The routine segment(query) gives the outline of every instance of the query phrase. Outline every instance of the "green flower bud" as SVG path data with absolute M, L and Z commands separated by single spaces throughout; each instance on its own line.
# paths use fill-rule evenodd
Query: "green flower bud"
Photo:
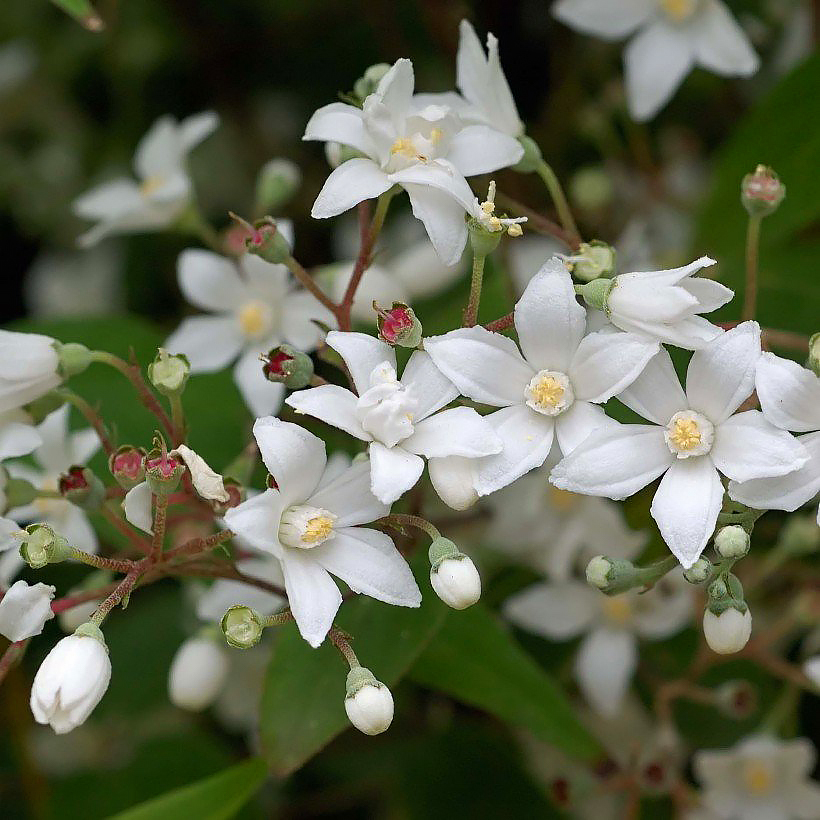
M 127 491 L 144 481 L 145 477 L 145 451 L 141 448 L 137 448 L 131 445 L 123 445 L 110 455 L 108 464 L 110 472 L 120 486 Z
M 292 390 L 301 389 L 309 385 L 314 374 L 314 368 L 312 360 L 308 355 L 287 344 L 283 344 L 260 356 L 263 373 L 270 382 L 283 383 L 287 388 Z
M 105 499 L 105 487 L 98 477 L 87 467 L 71 466 L 67 472 L 60 476 L 58 485 L 59 491 L 67 501 L 87 511 L 95 511 L 99 509 Z
M 267 216 L 255 222 L 252 226 L 242 221 L 250 230 L 250 234 L 245 240 L 246 252 L 259 256 L 269 263 L 282 264 L 290 258 L 292 250 L 287 240 L 277 228 L 274 219 Z
M 598 240 L 594 240 L 589 243 L 582 243 L 572 258 L 572 272 L 575 277 L 585 282 L 590 282 L 600 277 L 609 277 L 615 272 L 617 255 L 615 249 L 606 243 Z M 605 292 L 607 297 L 611 288 Z
M 34 524 L 26 527 L 20 548 L 20 555 L 31 568 L 38 569 L 50 563 L 58 563 L 70 559 L 74 553 L 65 538 L 56 534 L 47 524 Z
M 371 304 L 377 313 L 377 325 L 380 338 L 389 344 L 413 349 L 419 346 L 422 336 L 422 325 L 413 310 L 406 304 L 399 302 L 393 302 L 392 307 L 388 310 L 379 307 L 375 301 Z
M 533 173 L 537 169 L 538 165 L 542 160 L 542 154 L 536 142 L 525 134 L 517 139 L 524 149 L 524 153 L 522 159 L 511 169 L 520 173 Z
M 0 516 L 10 509 L 29 505 L 37 498 L 38 494 L 37 488 L 29 482 L 20 478 L 7 477 L 7 473 L 0 466 Z M 1 502 L 4 495 L 5 497 L 5 503 Z M 2 479 L 6 477 L 5 484 Z
M 484 227 L 475 218 L 469 218 L 467 224 L 472 250 L 475 256 L 485 257 L 492 253 L 497 247 L 504 232 L 502 231 L 491 231 Z
M 774 212 L 786 196 L 786 189 L 772 169 L 763 165 L 758 165 L 754 172 L 743 177 L 741 188 L 741 202 L 750 215 L 764 217 Z
M 178 487 L 182 476 L 186 468 L 182 459 L 170 454 L 163 447 L 156 447 L 147 454 L 145 461 L 145 478 L 153 494 L 166 496 L 172 494 Z
M 600 211 L 611 203 L 613 195 L 613 186 L 610 177 L 602 167 L 594 166 L 581 169 L 571 178 L 569 188 L 571 197 L 576 206 L 586 211 Z
M 147 373 L 150 381 L 159 392 L 166 396 L 179 395 L 183 390 L 190 374 L 190 364 L 188 358 L 182 354 L 170 354 L 160 347 L 154 360 L 147 368 Z
M 428 556 L 433 572 L 437 569 L 441 562 L 448 559 L 458 559 L 464 556 L 454 542 L 442 536 L 440 536 L 432 541 L 428 550 Z
M 54 346 L 57 352 L 59 361 L 58 366 L 58 372 L 61 377 L 65 379 L 83 372 L 88 368 L 92 361 L 92 355 L 90 350 L 82 344 L 76 343 L 69 343 L 63 344 L 55 341 Z
M 721 557 L 729 559 L 736 559 L 741 558 L 748 553 L 750 545 L 750 539 L 749 535 L 744 528 L 738 525 L 731 525 L 720 528 L 715 536 L 714 541 L 715 548 Z
M 617 279 L 599 278 L 593 280 L 582 286 L 577 286 L 576 291 L 580 293 L 588 306 L 600 310 L 609 315 L 608 300 L 610 294 L 617 283 Z
M 693 584 L 699 584 L 704 582 L 710 578 L 713 570 L 712 564 L 708 559 L 701 557 L 688 569 L 683 571 L 683 575 L 686 581 Z
M 249 649 L 259 643 L 264 629 L 260 615 L 248 606 L 233 606 L 227 610 L 221 621 L 221 628 L 227 642 L 231 647 L 241 649 Z
M 296 164 L 287 159 L 277 158 L 266 163 L 259 172 L 256 182 L 256 204 L 258 212 L 277 211 L 294 195 L 300 186 L 302 177 L 300 169 Z
M 708 589 L 708 593 L 710 598 L 715 600 L 719 600 L 726 597 L 728 594 L 728 588 L 725 582 L 722 578 L 719 578 L 710 585 Z
M 612 563 L 606 556 L 600 555 L 592 558 L 587 565 L 585 573 L 587 582 L 591 585 L 599 589 L 604 590 L 609 586 L 609 575 L 613 567 Z

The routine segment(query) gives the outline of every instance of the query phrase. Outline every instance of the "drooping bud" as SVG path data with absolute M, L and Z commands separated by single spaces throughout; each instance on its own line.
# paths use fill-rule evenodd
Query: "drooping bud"
M 187 639 L 179 648 L 174 657 L 169 670 L 168 685 L 169 698 L 173 704 L 182 709 L 197 712 L 207 708 L 217 697 L 225 684 L 229 671 L 229 663 L 224 647 L 218 646 L 211 637 L 202 636 Z
M 74 553 L 65 538 L 56 534 L 52 528 L 45 524 L 33 524 L 25 528 L 20 549 L 20 554 L 24 561 L 33 569 L 39 569 L 51 563 L 58 563 L 70 559 Z
M 170 354 L 160 347 L 154 361 L 148 365 L 147 372 L 148 377 L 154 387 L 165 396 L 181 395 L 190 374 L 190 364 L 187 356 L 180 354 Z
M 278 230 L 274 219 L 269 216 L 263 217 L 252 224 L 233 213 L 229 215 L 248 230 L 248 235 L 245 240 L 245 248 L 247 252 L 261 257 L 268 262 L 276 264 L 283 264 L 291 255 L 291 247 L 284 235 Z
M 92 362 L 92 355 L 90 350 L 82 344 L 76 343 L 66 343 L 54 342 L 58 357 L 58 372 L 61 377 L 65 379 L 78 374 L 86 370 Z
M 713 567 L 710 561 L 706 557 L 701 557 L 688 569 L 683 571 L 683 576 L 688 583 L 697 584 L 705 582 L 711 577 L 713 571 Z
M 521 160 L 511 169 L 520 173 L 534 173 L 542 159 L 542 155 L 540 149 L 533 139 L 525 135 L 517 139 L 524 149 L 524 153 Z
M 417 348 L 421 342 L 422 334 L 422 325 L 413 310 L 406 304 L 399 302 L 393 302 L 390 309 L 381 308 L 374 300 L 372 305 L 377 314 L 377 324 L 379 337 L 386 342 L 391 345 L 409 348 Z
M 750 215 L 764 217 L 774 212 L 786 196 L 786 188 L 780 181 L 778 175 L 770 168 L 761 164 L 754 171 L 743 178 L 741 186 L 741 202 Z
M 181 458 L 168 453 L 164 440 L 158 434 L 154 440 L 154 447 L 145 458 L 145 479 L 154 495 L 171 495 L 179 485 L 182 476 L 186 468 Z
M 807 367 L 812 370 L 816 375 L 820 376 L 820 333 L 815 333 L 810 337 L 809 344 L 809 355 L 807 361 Z
M 428 555 L 431 564 L 430 581 L 434 591 L 443 602 L 452 608 L 462 610 L 474 605 L 481 597 L 481 579 L 473 561 L 466 555 L 450 540 L 440 536 L 430 544 Z
M 227 642 L 231 647 L 241 649 L 248 649 L 258 644 L 261 638 L 264 628 L 260 615 L 250 607 L 237 605 L 228 609 L 221 620 L 221 628 Z
M 256 185 L 256 202 L 257 212 L 277 211 L 295 194 L 301 183 L 302 175 L 298 166 L 289 160 L 282 158 L 277 158 L 271 160 L 264 165 L 257 176 Z
M 382 733 L 388 729 L 393 719 L 394 707 L 392 695 L 388 687 L 376 679 L 370 670 L 361 666 L 355 666 L 349 670 L 346 683 L 345 710 L 352 725 L 365 734 L 372 736 Z
M 362 102 L 371 94 L 376 90 L 380 81 L 390 69 L 390 64 L 384 63 L 378 63 L 368 67 L 365 71 L 362 77 L 358 78 L 354 85 L 354 94 L 358 101 Z
M 289 389 L 301 389 L 309 385 L 314 374 L 314 367 L 312 359 L 305 353 L 287 344 L 282 344 L 261 355 L 259 359 L 263 362 L 262 369 L 263 373 L 268 380 L 272 382 L 282 383 Z
M 736 720 L 744 720 L 751 716 L 758 708 L 758 698 L 757 689 L 747 680 L 740 679 L 728 681 L 720 685 L 715 691 L 716 704 L 725 715 Z
M 726 607 L 720 614 L 716 614 L 709 605 L 704 611 L 703 622 L 704 636 L 709 647 L 718 654 L 732 654 L 738 652 L 744 648 L 750 638 L 752 627 L 752 619 L 750 611 L 747 606 L 743 612 L 733 606 Z
M 215 472 L 202 457 L 182 443 L 170 454 L 175 457 L 179 456 L 188 468 L 194 488 L 203 499 L 210 501 L 226 502 L 230 499 L 224 486 L 222 476 Z
M 71 503 L 87 511 L 94 511 L 99 509 L 105 498 L 105 487 L 99 478 L 87 467 L 71 466 L 66 473 L 60 476 L 58 486 L 60 494 Z
M 606 243 L 598 240 L 594 240 L 589 243 L 582 243 L 572 258 L 572 272 L 575 277 L 585 282 L 590 282 L 601 277 L 609 277 L 615 272 L 617 255 L 615 249 Z
M 748 553 L 750 545 L 750 539 L 749 535 L 744 528 L 738 525 L 731 525 L 720 528 L 715 536 L 714 541 L 715 549 L 721 557 L 729 559 L 740 559 Z
M 617 283 L 617 279 L 601 278 L 597 278 L 581 286 L 576 287 L 576 291 L 580 293 L 587 305 L 595 309 L 601 310 L 609 316 L 608 299 L 610 294 Z
M 144 450 L 130 445 L 122 445 L 109 458 L 109 470 L 119 485 L 126 491 L 143 482 L 145 475 L 145 459 L 146 455 Z

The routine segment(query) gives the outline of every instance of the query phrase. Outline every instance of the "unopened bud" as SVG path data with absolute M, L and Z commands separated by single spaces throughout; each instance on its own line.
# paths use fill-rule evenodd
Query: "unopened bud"
M 416 348 L 420 344 L 422 336 L 422 325 L 412 309 L 406 304 L 399 302 L 393 302 L 390 309 L 380 308 L 375 301 L 371 304 L 377 313 L 377 324 L 379 337 L 386 342 L 391 345 L 409 348 Z
M 154 447 L 145 458 L 145 479 L 154 495 L 161 495 L 166 496 L 172 494 L 178 487 L 182 476 L 186 468 L 181 458 L 168 453 L 164 447 Z
M 279 231 L 273 218 L 267 216 L 255 222 L 251 225 L 244 220 L 234 214 L 230 214 L 234 219 L 247 227 L 249 233 L 245 240 L 245 247 L 247 252 L 261 257 L 268 262 L 276 264 L 284 263 L 291 255 L 291 247 L 284 235 Z
M 226 611 L 221 621 L 221 628 L 227 642 L 231 647 L 241 649 L 248 649 L 258 644 L 261 638 L 264 628 L 260 615 L 248 606 L 233 606 Z
M 179 395 L 183 390 L 190 374 L 190 364 L 188 358 L 182 354 L 170 354 L 160 347 L 153 362 L 148 365 L 147 371 L 148 377 L 154 387 L 165 396 Z
M 65 379 L 78 374 L 86 370 L 92 361 L 92 355 L 90 350 L 82 344 L 76 343 L 69 343 L 63 344 L 55 341 L 55 346 L 58 356 L 58 372 L 61 377 Z
M 283 383 L 288 389 L 300 389 L 309 385 L 314 373 L 314 367 L 311 358 L 305 353 L 294 348 L 287 344 L 282 344 L 261 356 L 263 374 L 271 382 Z
M 710 598 L 716 600 L 722 599 L 728 595 L 728 588 L 724 580 L 720 579 L 716 579 L 709 587 L 708 592 Z
M 479 600 L 481 595 L 481 579 L 473 561 L 467 556 L 459 551 L 455 544 L 448 539 L 439 537 L 431 544 L 429 555 L 431 563 L 430 580 L 432 588 L 440 599 L 453 609 L 462 610 L 471 606 Z
M 524 150 L 523 158 L 511 169 L 520 173 L 531 173 L 535 171 L 542 160 L 542 155 L 540 149 L 535 141 L 525 135 L 517 138 Z
M 475 256 L 481 257 L 485 257 L 492 253 L 497 247 L 503 234 L 503 231 L 490 231 L 473 218 L 468 221 L 468 229 L 472 250 Z
M 95 511 L 99 509 L 105 498 L 105 487 L 98 477 L 87 467 L 71 466 L 67 472 L 60 476 L 58 486 L 60 494 L 71 503 L 87 511 Z
M 747 606 L 744 611 L 731 605 L 718 614 L 712 611 L 711 605 L 705 609 L 703 617 L 703 630 L 705 639 L 709 647 L 717 654 L 732 654 L 738 652 L 744 648 L 750 638 L 752 627 L 752 616 Z
M 394 706 L 392 695 L 388 687 L 376 679 L 369 669 L 359 666 L 355 666 L 349 670 L 346 683 L 345 710 L 352 725 L 365 734 L 372 736 L 385 732 L 393 720 Z
M 378 63 L 368 67 L 365 71 L 362 77 L 356 80 L 354 87 L 354 95 L 361 103 L 371 94 L 375 91 L 379 83 L 391 67 L 389 63 Z
M 683 571 L 683 576 L 688 583 L 699 584 L 704 582 L 710 578 L 713 571 L 712 563 L 707 559 L 701 556 L 689 569 Z
M 278 158 L 266 163 L 259 172 L 256 183 L 256 204 L 258 212 L 277 211 L 295 194 L 301 183 L 302 176 L 299 167 L 288 159 Z
M 169 698 L 173 704 L 182 709 L 195 712 L 204 710 L 216 699 L 225 684 L 229 671 L 229 663 L 224 647 L 219 646 L 209 637 L 195 637 L 187 640 L 179 647 L 173 659 L 169 670 L 168 685 Z
M 729 559 L 736 559 L 741 558 L 748 553 L 750 545 L 750 539 L 749 535 L 744 528 L 738 525 L 731 525 L 720 528 L 715 536 L 714 541 L 715 548 L 721 557 Z
M 145 451 L 141 448 L 137 448 L 130 445 L 122 445 L 109 458 L 109 470 L 122 489 L 129 490 L 143 482 L 145 477 Z
M 757 690 L 748 680 L 729 680 L 715 689 L 715 699 L 717 707 L 728 717 L 738 720 L 744 720 L 751 716 L 758 708 L 758 699 Z
M 613 279 L 605 278 L 597 278 L 578 288 L 579 292 L 588 306 L 600 310 L 609 315 L 608 300 L 610 294 L 617 283 L 617 278 Z
M 34 524 L 25 528 L 20 549 L 20 554 L 24 561 L 33 569 L 39 569 L 50 563 L 57 563 L 67 560 L 72 557 L 73 551 L 65 538 L 56 534 L 47 524 Z
M 600 555 L 592 558 L 587 565 L 585 573 L 587 582 L 591 585 L 601 590 L 605 590 L 609 585 L 609 574 L 613 566 L 612 562 L 604 556 Z
M 786 194 L 786 189 L 772 169 L 763 165 L 758 165 L 754 172 L 745 176 L 742 181 L 741 190 L 741 202 L 749 214 L 753 216 L 766 216 L 774 212 L 783 200 Z
M 589 243 L 582 243 L 572 258 L 572 272 L 575 277 L 585 282 L 590 282 L 601 277 L 609 277 L 615 272 L 617 255 L 615 249 L 606 243 L 598 240 L 594 240 Z

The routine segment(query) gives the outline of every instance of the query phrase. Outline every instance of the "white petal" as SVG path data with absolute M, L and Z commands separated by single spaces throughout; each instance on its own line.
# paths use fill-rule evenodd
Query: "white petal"
M 180 289 L 189 303 L 204 310 L 220 313 L 226 313 L 240 306 L 245 292 L 245 286 L 234 263 L 227 259 L 213 252 L 199 249 L 188 249 L 179 256 L 177 263 L 177 272 Z
M 233 316 L 195 316 L 184 319 L 179 326 L 164 343 L 164 348 L 173 354 L 183 353 L 190 361 L 192 372 L 211 372 L 221 370 L 232 362 L 242 349 L 244 341 L 240 328 Z M 259 367 L 261 374 L 261 363 Z
M 4 422 L 0 417 L 0 462 L 6 459 L 17 457 L 30 453 L 42 444 L 42 440 L 35 427 L 29 424 L 14 421 Z
M 762 411 L 769 421 L 779 427 L 797 432 L 804 432 L 820 430 L 820 379 L 811 371 L 790 360 L 784 359 L 766 351 L 758 360 L 755 383 Z
M 651 505 L 651 514 L 657 523 L 662 536 L 672 552 L 685 568 L 690 568 L 699 557 L 714 531 L 723 498 L 723 487 L 716 469 L 708 455 L 675 460 L 661 481 Z
M 230 498 L 224 487 L 222 476 L 216 473 L 201 456 L 182 443 L 173 452 L 178 454 L 188 467 L 194 487 L 199 495 L 205 499 L 227 502 Z
M 0 603 L 0 633 L 10 641 L 15 642 L 27 639 L 41 634 L 46 621 L 55 617 L 50 607 L 55 593 L 55 587 L 39 583 L 31 586 L 21 579 L 7 589 Z
M 564 641 L 572 638 L 588 629 L 598 611 L 598 606 L 595 596 L 600 594 L 581 581 L 568 581 L 564 583 L 536 583 L 507 599 L 503 607 L 504 616 L 521 628 L 552 640 Z
M 381 97 L 383 103 L 393 114 L 404 115 L 411 103 L 414 87 L 414 75 L 412 62 L 408 59 L 402 58 L 397 60 L 380 81 L 375 93 Z
M 420 420 L 439 410 L 458 396 L 458 390 L 452 382 L 438 369 L 427 352 L 417 350 L 413 352 L 405 367 L 400 381 L 407 387 L 417 403 L 416 419 Z
M 405 288 L 409 296 L 398 300 L 407 302 L 411 299 L 427 298 L 439 293 L 459 279 L 464 274 L 464 266 L 459 264 L 453 265 L 444 265 L 428 241 L 418 241 L 391 258 L 388 268 L 391 279 L 397 286 Z
M 47 516 L 46 521 L 54 530 L 66 538 L 70 544 L 84 551 L 96 554 L 99 548 L 99 544 L 96 533 L 90 522 L 87 514 L 79 508 L 67 503 L 62 513 L 54 518 Z
M 810 456 L 799 440 L 787 432 L 775 427 L 758 410 L 750 410 L 732 416 L 716 428 L 714 444 L 711 453 L 715 466 L 727 477 L 739 481 L 785 475 L 802 467 Z
M 35 460 L 50 473 L 62 473 L 72 465 L 72 455 L 68 449 L 68 426 L 70 407 L 67 403 L 56 410 L 48 414 L 37 428 L 38 433 L 42 440 L 42 444 L 35 452 Z
M 189 116 L 182 120 L 179 125 L 179 139 L 184 152 L 189 152 L 214 132 L 220 123 L 219 117 L 214 111 L 207 111 Z
M 681 281 L 679 285 L 695 297 L 698 302 L 697 313 L 709 313 L 728 303 L 734 296 L 734 292 L 720 283 L 707 277 L 689 276 Z
M 476 477 L 475 487 L 479 496 L 487 495 L 498 490 L 544 463 L 551 449 L 554 433 L 554 419 L 535 412 L 523 404 L 500 409 L 484 417 L 503 442 L 503 450 L 498 454 L 485 457 L 475 462 Z
M 321 439 L 298 425 L 287 422 L 271 417 L 257 419 L 253 427 L 253 432 L 257 442 L 263 462 L 276 482 L 280 492 L 287 503 L 301 503 L 310 497 L 321 479 L 326 463 L 325 446 Z
M 153 521 L 152 506 L 153 494 L 147 482 L 142 482 L 127 492 L 122 502 L 122 506 L 126 520 L 131 524 L 146 533 L 153 534 Z
M 388 514 L 390 506 L 375 498 L 370 489 L 371 481 L 371 468 L 368 460 L 360 460 L 348 467 L 341 473 L 324 485 L 307 500 L 309 504 L 318 508 L 325 509 L 337 516 L 334 527 L 350 527 L 371 522 Z
M 614 428 L 606 427 L 593 433 L 552 469 L 549 481 L 556 486 L 569 491 L 621 500 L 630 496 L 654 480 L 668 468 L 673 458 L 665 441 L 662 429 L 654 425 L 620 425 Z
M 673 415 L 688 406 L 687 401 L 669 354 L 665 349 L 661 349 L 649 362 L 639 377 L 627 388 L 617 396 L 621 402 L 647 420 L 663 426 L 667 424 Z
M 342 600 L 338 587 L 329 574 L 308 551 L 289 549 L 285 551 L 282 564 L 289 605 L 302 637 L 314 648 L 318 647 L 324 639 L 332 624 Z
M 347 161 L 332 171 L 315 201 L 311 211 L 311 216 L 316 219 L 333 217 L 346 211 L 365 200 L 377 197 L 389 189 L 393 185 L 388 177 L 372 160 L 363 158 L 354 158 Z
M 576 400 L 570 408 L 555 419 L 556 436 L 562 454 L 567 455 L 583 442 L 594 432 L 604 427 L 617 426 L 615 421 L 606 416 L 603 408 L 585 401 Z
M 67 442 L 67 451 L 70 457 L 72 464 L 83 465 L 87 464 L 95 454 L 99 451 L 101 444 L 98 434 L 95 430 L 89 428 L 76 431 L 69 434 Z
M 259 357 L 262 350 L 258 348 L 249 348 L 240 357 L 233 371 L 233 378 L 246 404 L 254 417 L 261 417 L 278 413 L 281 408 L 285 393 L 285 388 L 283 384 L 268 381 L 264 375 Z
M 647 364 L 659 351 L 659 345 L 635 334 L 600 331 L 585 336 L 576 350 L 569 368 L 569 374 L 577 399 L 599 403 L 603 403 L 613 396 L 619 394 L 639 377 Z
M 332 331 L 327 335 L 326 343 L 339 353 L 347 366 L 357 391 L 361 395 L 370 388 L 370 378 L 374 369 L 384 362 L 388 362 L 395 371 L 397 365 L 394 349 L 384 342 L 368 334 L 336 331 Z
M 628 689 L 637 661 L 637 649 L 634 637 L 630 633 L 620 630 L 600 628 L 590 633 L 581 644 L 575 663 L 575 674 L 582 692 L 593 708 L 602 715 L 613 716 L 617 714 Z
M 619 39 L 626 36 L 649 19 L 656 6 L 654 0 L 618 0 L 617 4 L 609 0 L 559 0 L 552 7 L 552 14 L 563 23 L 582 32 L 605 39 Z
M 402 442 L 402 446 L 409 451 L 430 458 L 436 457 L 457 456 L 472 458 L 498 453 L 502 448 L 502 442 L 492 429 L 491 425 L 472 408 L 456 407 L 433 414 L 415 425 L 414 433 Z
M 649 25 L 634 37 L 625 48 L 624 56 L 627 94 L 630 111 L 635 120 L 644 121 L 650 119 L 666 104 L 693 66 L 694 60 L 692 45 L 684 32 L 664 21 L 657 21 Z
M 127 178 L 120 178 L 103 184 L 92 189 L 82 195 L 73 202 L 73 212 L 83 218 L 90 220 L 111 220 L 142 207 L 143 201 L 138 185 L 132 180 Z
M 480 326 L 454 330 L 441 336 L 428 337 L 424 341 L 425 350 L 429 353 L 438 369 L 453 382 L 462 394 L 485 404 L 501 407 L 523 403 L 525 387 L 534 375 L 533 369 L 523 358 L 512 340 L 500 334 L 493 333 Z
M 754 388 L 756 365 L 761 354 L 760 341 L 760 328 L 756 322 L 747 321 L 726 332 L 693 354 L 688 367 L 686 385 L 686 393 L 691 409 L 701 412 L 715 424 L 723 422 L 750 396 Z
M 340 386 L 328 384 L 292 393 L 285 402 L 299 413 L 310 415 L 347 432 L 360 440 L 369 441 L 371 437 L 362 428 L 356 414 L 357 398 L 352 392 Z
M 283 549 L 278 538 L 278 534 L 283 510 L 291 503 L 278 490 L 269 489 L 246 500 L 236 507 L 226 511 L 224 518 L 226 525 L 235 533 L 255 548 L 272 554 L 281 559 Z
M 447 153 L 447 159 L 466 177 L 487 173 L 517 164 L 523 156 L 523 148 L 517 139 L 487 125 L 476 124 L 464 127 L 454 135 Z
M 354 106 L 339 102 L 335 102 L 320 108 L 312 115 L 306 126 L 303 140 L 333 141 L 349 146 L 367 156 L 371 157 L 375 156 L 375 147 L 363 124 L 362 111 Z
M 134 160 L 135 169 L 141 178 L 145 179 L 155 176 L 164 176 L 172 173 L 178 169 L 183 155 L 183 148 L 179 135 L 177 125 L 173 117 L 167 115 L 158 119 L 140 141 L 136 149 Z
M 444 265 L 456 265 L 460 260 L 467 241 L 467 230 L 464 218 L 465 210 L 462 205 L 446 193 L 426 185 L 406 183 L 403 186 L 409 195 L 413 215 L 423 223 L 433 247 Z
M 243 292 L 242 297 L 242 303 L 252 298 L 271 305 L 280 305 L 284 314 L 284 307 L 282 303 L 289 291 L 289 272 L 285 265 L 268 262 L 258 255 L 247 253 L 239 259 L 243 275 L 241 279 Z
M 316 560 L 327 570 L 347 583 L 352 590 L 392 605 L 418 607 L 421 602 L 421 594 L 411 571 L 406 561 L 397 550 L 391 538 L 384 533 L 373 529 L 358 527 L 348 527 L 335 530 L 336 536 L 313 550 Z
M 403 449 L 399 446 L 388 448 L 378 442 L 371 442 L 369 449 L 371 472 L 371 492 L 380 500 L 386 504 L 391 504 L 417 483 L 424 469 L 424 460 L 418 456 Z
M 336 326 L 336 320 L 332 313 L 325 307 L 308 291 L 297 291 L 289 294 L 283 299 L 282 334 L 286 342 L 303 351 L 310 352 L 318 347 L 322 339 L 323 333 L 314 320 L 330 327 Z
M 745 33 L 724 4 L 719 1 L 706 3 L 693 22 L 694 34 L 693 43 L 698 64 L 711 71 L 724 76 L 750 76 L 758 70 L 760 61 Z
M 454 456 L 444 458 L 433 458 L 428 460 L 428 469 L 430 480 L 436 492 L 445 504 L 453 509 L 461 511 L 469 508 L 479 499 L 474 486 L 475 477 L 474 466 L 475 460 Z
M 574 355 L 584 333 L 586 322 L 586 312 L 577 300 L 570 275 L 564 263 L 554 256 L 544 264 L 531 280 L 515 308 L 515 325 L 525 358 L 535 370 L 554 370 L 567 373 Z

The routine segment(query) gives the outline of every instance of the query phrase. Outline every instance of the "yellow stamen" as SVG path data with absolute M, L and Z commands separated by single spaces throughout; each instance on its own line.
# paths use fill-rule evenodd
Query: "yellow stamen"
M 552 376 L 545 376 L 540 381 L 530 388 L 533 401 L 539 406 L 555 408 L 561 401 L 564 395 L 565 391 L 564 387 Z
M 306 525 L 304 534 L 300 537 L 303 543 L 312 544 L 323 541 L 331 534 L 333 523 L 333 519 L 326 515 L 320 515 L 308 520 Z
M 744 765 L 743 772 L 743 781 L 749 794 L 760 797 L 770 794 L 774 787 L 774 776 L 770 766 L 761 761 L 749 761 Z
M 268 321 L 268 312 L 265 305 L 259 302 L 249 302 L 240 309 L 238 317 L 240 326 L 245 335 L 251 337 L 256 337 L 262 334 L 266 329 Z
M 411 139 L 406 137 L 396 139 L 391 147 L 391 153 L 395 154 L 398 153 L 410 157 L 416 157 L 417 155 Z
M 519 223 L 513 223 L 508 226 L 507 232 L 510 237 L 519 237 L 523 235 L 523 230 Z
M 622 625 L 628 623 L 632 616 L 633 610 L 632 604 L 628 596 L 623 595 L 619 595 L 614 597 L 605 597 L 602 606 L 605 616 L 611 621 L 617 624 Z
M 432 128 L 430 135 L 430 139 L 434 144 L 438 142 L 443 136 L 443 131 L 438 128 Z
M 493 202 L 488 200 L 480 203 L 480 209 L 484 214 L 488 216 L 493 214 L 495 206 Z
M 702 436 L 696 421 L 683 418 L 685 419 L 677 419 L 674 423 L 672 432 L 669 435 L 669 440 L 679 450 L 683 451 L 695 449 L 701 444 Z
M 684 21 L 692 15 L 696 9 L 698 0 L 660 0 L 661 9 L 674 21 L 679 23 Z

